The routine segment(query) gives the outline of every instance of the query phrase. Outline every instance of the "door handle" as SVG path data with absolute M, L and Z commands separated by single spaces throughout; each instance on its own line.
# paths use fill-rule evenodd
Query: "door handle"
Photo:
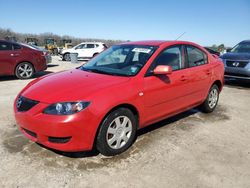
M 189 79 L 185 76 L 181 76 L 180 80 L 183 81 L 185 81 Z
M 212 73 L 212 71 L 211 70 L 207 70 L 205 71 L 207 75 L 211 75 Z

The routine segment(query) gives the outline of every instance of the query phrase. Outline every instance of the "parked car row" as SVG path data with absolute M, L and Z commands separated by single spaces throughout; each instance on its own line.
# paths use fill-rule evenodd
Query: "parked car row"
M 32 45 L 23 44 L 9 41 L 0 40 L 0 76 L 5 75 L 14 75 L 21 79 L 26 79 L 30 78 L 37 72 L 41 71 L 46 70 L 47 64 L 51 62 L 51 56 L 48 50 Z M 245 40 L 238 44 L 227 53 L 220 56 L 219 52 L 213 50 L 209 48 L 205 47 L 206 50 L 212 54 L 221 58 L 224 64 L 225 68 L 225 77 L 228 78 L 250 80 L 250 40 Z M 70 61 L 70 53 L 76 53 L 79 59 L 89 60 L 90 59 L 107 49 L 107 47 L 104 43 L 98 42 L 84 42 L 77 45 L 70 49 L 65 49 L 60 52 L 60 56 L 62 60 L 66 61 Z

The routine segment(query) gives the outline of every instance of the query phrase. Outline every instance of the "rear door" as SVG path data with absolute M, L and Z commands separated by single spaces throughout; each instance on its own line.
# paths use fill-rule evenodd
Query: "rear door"
M 190 45 L 186 45 L 185 48 L 186 53 L 186 57 L 188 61 L 188 68 L 190 72 L 190 82 L 192 89 L 193 93 L 191 98 L 189 99 L 193 102 L 191 103 L 196 103 L 201 101 L 205 99 L 211 82 L 212 70 L 212 64 L 209 64 L 207 55 L 205 52 L 198 48 L 194 46 Z
M 8 75 L 13 74 L 13 72 L 15 64 L 15 58 L 13 58 L 12 44 L 8 42 L 4 41 L 0 41 L 0 75 Z
M 181 44 L 176 46 L 169 47 L 160 53 L 160 54 L 155 60 L 150 67 L 147 74 L 144 79 L 144 97 L 143 97 L 146 113 L 146 123 L 150 123 L 172 114 L 176 113 L 180 111 L 189 105 L 189 97 L 192 92 L 189 82 L 189 72 L 185 65 L 185 57 L 184 48 Z M 157 65 L 167 65 L 171 66 L 173 70 L 172 74 L 166 75 L 154 75 L 151 73 Z
M 88 43 L 86 46 L 86 57 L 93 57 L 94 54 L 96 49 L 94 48 L 96 48 L 95 44 L 91 43 Z

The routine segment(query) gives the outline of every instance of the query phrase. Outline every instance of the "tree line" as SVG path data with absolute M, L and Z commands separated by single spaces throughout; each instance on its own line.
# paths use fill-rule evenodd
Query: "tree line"
M 118 43 L 125 42 L 121 40 L 112 40 L 102 39 L 84 38 L 78 38 L 66 35 L 61 36 L 50 32 L 47 32 L 39 34 L 21 33 L 15 32 L 10 29 L 8 29 L 0 28 L 0 39 L 5 39 L 8 37 L 15 37 L 16 41 L 19 42 L 25 43 L 27 38 L 36 38 L 37 40 L 37 45 L 40 46 L 45 46 L 45 39 L 49 38 L 53 38 L 59 46 L 63 44 L 60 44 L 63 39 L 71 39 L 73 45 L 76 45 L 82 42 L 102 42 L 106 44 L 107 46 L 111 46 Z

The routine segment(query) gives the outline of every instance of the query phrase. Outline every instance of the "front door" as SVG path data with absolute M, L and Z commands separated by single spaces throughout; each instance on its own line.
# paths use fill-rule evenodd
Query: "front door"
M 146 124 L 150 123 L 170 115 L 177 113 L 189 105 L 189 99 L 192 89 L 189 84 L 189 78 L 190 74 L 188 69 L 185 69 L 184 56 L 184 50 L 183 46 L 172 46 L 174 47 L 169 47 L 162 52 L 160 54 L 155 60 L 150 67 L 146 76 L 144 79 L 144 101 L 146 117 Z M 166 75 L 154 75 L 149 73 L 158 65 L 167 65 L 171 66 L 173 70 L 172 74 Z

